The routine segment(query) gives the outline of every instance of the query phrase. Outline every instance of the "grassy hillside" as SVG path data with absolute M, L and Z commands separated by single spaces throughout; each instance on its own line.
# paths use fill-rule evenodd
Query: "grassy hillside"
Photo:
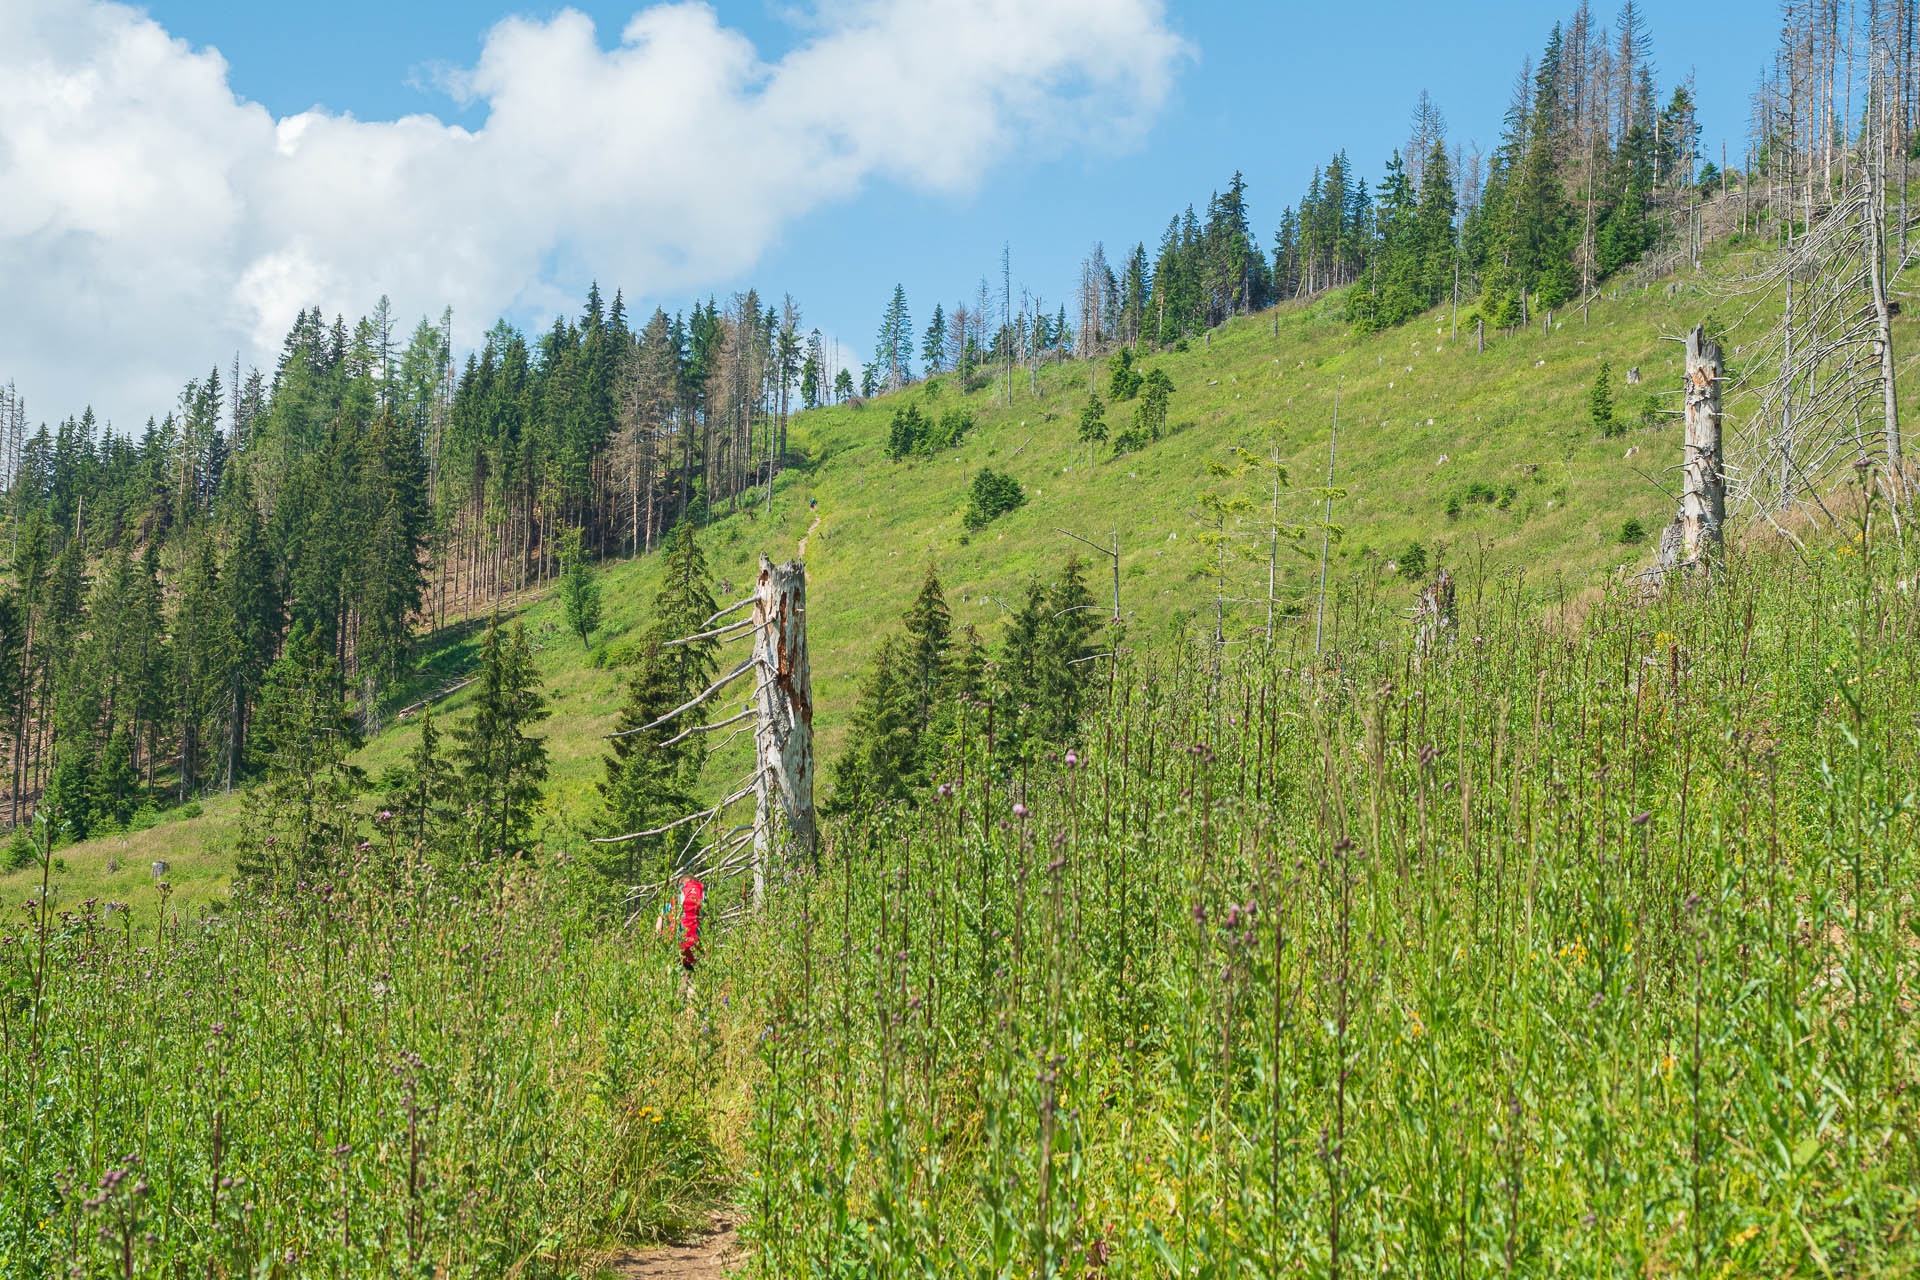
M 1119 532 L 1122 608 L 1137 638 L 1165 637 L 1185 619 L 1211 627 L 1213 586 L 1200 570 L 1198 494 L 1221 483 L 1207 472 L 1236 446 L 1279 454 L 1291 473 L 1282 515 L 1305 525 L 1318 522 L 1338 392 L 1339 432 L 1333 521 L 1345 531 L 1330 553 L 1334 587 L 1366 578 L 1411 603 L 1415 588 L 1385 569 L 1412 542 L 1424 544 L 1430 561 L 1524 571 L 1525 590 L 1540 596 L 1587 588 L 1621 566 L 1645 563 L 1672 505 L 1649 480 L 1678 461 L 1678 418 L 1639 425 L 1647 397 L 1676 409 L 1681 347 L 1671 340 L 1715 309 L 1736 314 L 1713 288 L 1727 250 L 1701 274 L 1613 292 L 1580 312 L 1512 336 L 1490 335 L 1482 355 L 1465 323 L 1456 337 L 1445 309 L 1397 330 L 1355 338 L 1336 295 L 1232 321 L 1187 350 L 1150 354 L 1142 367 L 1164 369 L 1174 382 L 1167 438 L 1123 457 L 1075 439 L 1090 377 L 1107 400 L 1105 361 L 1015 371 L 1010 405 L 998 383 L 964 396 L 951 376 L 859 405 L 836 406 L 797 416 L 792 435 L 806 463 L 779 477 L 770 516 L 760 507 L 722 515 L 701 536 L 716 576 L 744 595 L 762 550 L 785 560 L 806 536 L 814 686 L 823 756 L 837 752 L 872 650 L 912 597 L 927 563 L 937 565 L 955 618 L 997 639 L 1003 609 L 1032 573 L 1050 578 L 1076 544 L 1055 531 L 1064 528 L 1102 542 Z M 647 622 L 657 562 L 609 562 L 601 576 L 607 624 L 591 652 L 565 631 L 557 601 L 533 595 L 511 605 L 534 635 L 552 706 L 550 819 L 562 828 L 603 834 L 592 785 L 620 697 L 619 651 Z M 215 900 L 227 886 L 237 800 L 208 800 L 204 815 L 69 848 L 53 880 L 56 899 L 150 900 L 150 861 L 166 858 L 183 901 Z M 961 445 L 934 458 L 892 462 L 883 456 L 890 419 L 909 400 L 936 416 L 963 403 L 978 423 Z M 983 465 L 1015 476 L 1028 503 L 969 537 L 961 524 L 969 480 Z M 420 690 L 440 688 L 470 667 L 479 637 L 471 623 L 426 640 Z M 1283 556 L 1279 596 L 1310 612 L 1319 569 L 1317 533 Z M 1610 363 L 1624 435 L 1605 439 L 1591 424 L 1587 397 L 1602 360 Z M 370 741 L 362 761 L 374 776 L 401 760 L 417 733 L 403 719 Z M 706 782 L 716 790 L 750 763 L 744 740 L 711 763 Z M 1241 567 L 1231 593 L 1265 600 L 1265 561 Z M 1261 622 L 1265 603 L 1239 606 L 1228 623 L 1235 637 Z M 0 897 L 26 894 L 33 873 L 0 874 Z M 1623 546 L 1619 533 L 1630 516 L 1648 531 L 1647 542 Z M 1107 422 L 1116 432 L 1130 423 L 1133 404 L 1108 405 Z M 1090 567 L 1097 598 L 1108 599 L 1107 565 Z M 1753 341 L 1766 317 L 1756 315 L 1732 342 Z M 1236 482 L 1258 504 L 1266 499 L 1261 479 Z M 456 692 L 440 708 L 457 715 L 465 698 Z M 1630 367 L 1642 370 L 1642 386 L 1623 385 Z

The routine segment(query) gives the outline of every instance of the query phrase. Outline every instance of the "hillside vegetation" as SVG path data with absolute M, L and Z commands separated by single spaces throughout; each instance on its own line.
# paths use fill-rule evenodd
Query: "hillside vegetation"
M 1410 545 L 1421 546 L 1428 576 L 1441 565 L 1524 572 L 1524 600 L 1557 599 L 1593 590 L 1619 569 L 1643 567 L 1673 505 L 1656 485 L 1679 458 L 1677 336 L 1725 304 L 1717 285 L 1745 250 L 1720 246 L 1702 273 L 1622 287 L 1553 327 L 1488 336 L 1483 354 L 1442 308 L 1401 329 L 1355 337 L 1338 294 L 1226 323 L 1205 339 L 1143 357 L 1141 368 L 1164 370 L 1173 385 L 1165 437 L 1126 454 L 1079 440 L 1079 416 L 1093 382 L 1114 435 L 1131 423 L 1135 402 L 1110 402 L 1107 360 L 1015 367 L 1010 405 L 998 381 L 965 393 L 951 375 L 865 402 L 802 412 L 791 423 L 799 465 L 778 478 L 770 517 L 758 501 L 717 518 L 699 534 L 717 579 L 744 594 L 761 553 L 790 559 L 805 537 L 817 721 L 822 758 L 838 753 L 871 657 L 933 564 L 943 581 L 956 625 L 973 624 L 992 642 L 1030 575 L 1053 578 L 1069 553 L 1093 556 L 1058 528 L 1104 543 L 1119 532 L 1122 612 L 1137 646 L 1213 630 L 1215 586 L 1202 492 L 1238 492 L 1258 509 L 1234 519 L 1255 559 L 1228 563 L 1228 639 L 1257 637 L 1266 617 L 1269 484 L 1262 475 L 1223 481 L 1208 466 L 1232 463 L 1234 447 L 1280 458 L 1289 473 L 1279 512 L 1304 535 L 1282 543 L 1277 577 L 1280 608 L 1310 618 L 1317 600 L 1320 529 L 1336 390 L 1340 398 L 1327 625 L 1337 628 L 1351 590 L 1410 607 L 1418 583 L 1395 572 Z M 554 759 L 544 820 L 553 839 L 610 834 L 593 786 L 622 695 L 622 663 L 649 622 L 659 557 L 606 561 L 599 573 L 606 618 L 590 649 L 567 632 L 557 600 L 536 591 L 503 606 L 530 627 L 553 715 L 541 729 Z M 166 859 L 178 903 L 219 900 L 231 881 L 235 800 L 209 798 L 200 818 L 172 811 L 155 827 L 64 848 L 53 881 L 55 901 L 152 899 L 151 861 Z M 465 619 L 427 637 L 409 701 L 454 685 L 473 670 L 483 619 Z M 975 423 L 960 443 L 931 457 L 887 458 L 890 422 L 908 404 L 932 418 L 963 408 Z M 985 466 L 1014 477 L 1027 502 L 971 534 L 964 525 L 969 480 Z M 371 739 L 360 760 L 375 779 L 402 760 L 418 733 L 401 717 Z M 1603 363 L 1611 367 L 1618 435 L 1608 436 L 1591 420 L 1590 391 Z M 743 742 L 708 765 L 705 786 L 714 792 L 750 764 Z M 1111 600 L 1110 564 L 1095 556 L 1087 569 L 1097 600 Z M 38 877 L 28 869 L 0 875 L 0 893 L 25 895 Z M 1736 370 L 1739 344 L 1767 322 L 1756 312 L 1729 339 Z M 443 720 L 460 714 L 468 694 L 457 691 L 436 706 Z M 1621 542 L 1629 518 L 1648 534 L 1645 543 Z M 1643 383 L 1626 387 L 1625 370 L 1638 367 Z
M 1736 556 L 1711 588 L 1539 609 L 1521 575 L 1466 568 L 1457 639 L 1417 660 L 1393 598 L 1366 592 L 1318 664 L 1306 630 L 1226 653 L 1203 641 L 1125 659 L 1079 734 L 1005 775 L 974 719 L 924 804 L 839 828 L 819 873 L 791 876 L 752 926 L 716 927 L 691 988 L 649 918 L 598 928 L 599 877 L 566 853 L 442 874 L 384 833 L 329 880 L 200 925 L 62 911 L 0 941 L 8 1035 L 0 1092 L 14 1176 L 0 1184 L 0 1254 L 10 1265 L 259 1274 L 584 1275 L 599 1247 L 668 1230 L 730 1183 L 762 1274 L 1167 1274 L 1467 1272 L 1478 1274 L 1897 1274 L 1912 1256 L 1915 1027 L 1903 1009 L 1914 984 L 1913 666 L 1920 643 L 1914 555 L 1857 492 L 1843 509 L 1857 528 L 1812 550 Z

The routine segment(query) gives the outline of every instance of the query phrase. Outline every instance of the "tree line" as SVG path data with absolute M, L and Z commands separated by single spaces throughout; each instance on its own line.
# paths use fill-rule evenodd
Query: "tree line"
M 790 418 L 805 357 L 820 350 L 791 299 L 768 306 L 752 291 L 631 326 L 619 293 L 608 303 L 594 286 L 580 311 L 532 338 L 500 322 L 459 367 L 452 358 L 450 314 L 398 336 L 387 300 L 354 324 L 307 309 L 293 323 L 272 372 L 210 369 L 138 433 L 111 430 L 89 411 L 28 433 L 22 401 L 9 384 L 0 423 L 12 589 L 0 596 L 0 730 L 10 746 L 6 818 L 17 823 L 41 796 L 56 804 L 70 835 L 130 821 L 141 807 L 188 800 L 267 771 L 275 746 L 255 739 L 279 661 L 296 650 L 350 701 L 357 733 L 375 729 L 414 688 L 412 654 L 416 631 L 475 616 L 579 574 L 586 561 L 653 550 L 679 521 L 700 522 L 761 500 L 786 462 Z

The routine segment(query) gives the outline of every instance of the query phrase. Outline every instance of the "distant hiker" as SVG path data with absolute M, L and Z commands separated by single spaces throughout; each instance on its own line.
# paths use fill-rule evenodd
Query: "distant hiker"
M 680 948 L 682 967 L 691 974 L 696 962 L 698 949 L 701 909 L 704 896 L 704 885 L 699 879 L 689 878 L 683 884 L 680 901 L 682 939 Z

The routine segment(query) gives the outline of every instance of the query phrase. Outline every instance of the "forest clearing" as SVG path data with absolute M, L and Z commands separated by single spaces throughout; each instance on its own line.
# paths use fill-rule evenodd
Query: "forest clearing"
M 1628 0 L 1609 26 L 1582 1 L 1527 59 L 1484 151 L 1422 90 L 1372 182 L 1306 112 L 1288 128 L 1318 147 L 1261 234 L 1240 170 L 1200 207 L 1172 208 L 1167 139 L 1135 147 L 1145 196 L 1116 200 L 1105 169 L 1020 171 L 1035 266 L 1001 236 L 978 286 L 951 276 L 969 246 L 926 210 L 910 249 L 861 187 L 914 165 L 936 191 L 1034 125 L 1076 157 L 1081 108 L 1103 126 L 1157 110 L 1211 13 L 1122 0 L 1013 12 L 958 0 L 933 38 L 905 4 L 821 8 L 777 57 L 705 6 L 646 7 L 602 39 L 587 12 L 501 17 L 473 70 L 433 63 L 447 117 L 269 108 L 230 83 L 227 56 L 169 36 L 159 17 L 82 0 L 85 21 L 34 10 L 0 42 L 0 209 L 35 210 L 7 187 L 58 138 L 153 66 L 172 69 L 136 115 L 200 104 L 157 149 L 184 160 L 270 122 L 271 141 L 193 193 L 252 210 L 229 222 L 116 152 L 100 217 L 171 190 L 168 219 L 146 211 L 139 255 L 236 282 L 88 367 L 99 396 L 148 404 L 165 329 L 252 330 L 134 431 L 87 406 L 35 426 L 13 381 L 0 399 L 0 1276 L 477 1280 L 1489 1276 L 1920 1276 L 1920 567 L 1914 458 L 1920 0 L 1794 0 L 1753 92 L 1654 65 L 1650 7 Z M 917 325 L 898 282 L 861 354 L 817 311 L 673 237 L 707 221 L 804 279 L 814 257 L 932 259 L 948 297 Z M 320 231 L 396 224 L 400 190 L 434 227 L 373 264 L 411 290 L 345 321 L 361 260 Z M 112 295 L 118 274 L 61 256 L 105 229 L 0 233 L 0 283 L 33 285 L 36 255 Z M 244 264 L 160 247 L 173 217 L 264 246 Z M 741 161 L 699 206 L 659 204 L 706 149 Z M 0 307 L 0 337 L 64 396 L 75 375 Z M 1053 205 L 1127 233 L 1056 261 Z M 1211 73 L 1190 83 L 1227 129 L 1250 90 Z M 944 106 L 929 141 L 902 144 L 923 91 Z M 538 136 L 549 115 L 592 122 L 609 140 Z M 590 249 L 635 277 L 625 294 L 580 265 Z M 1708 144 L 1708 103 L 1747 135 Z M 872 99 L 876 48 L 899 83 Z M 806 251 L 769 248 L 809 216 Z

